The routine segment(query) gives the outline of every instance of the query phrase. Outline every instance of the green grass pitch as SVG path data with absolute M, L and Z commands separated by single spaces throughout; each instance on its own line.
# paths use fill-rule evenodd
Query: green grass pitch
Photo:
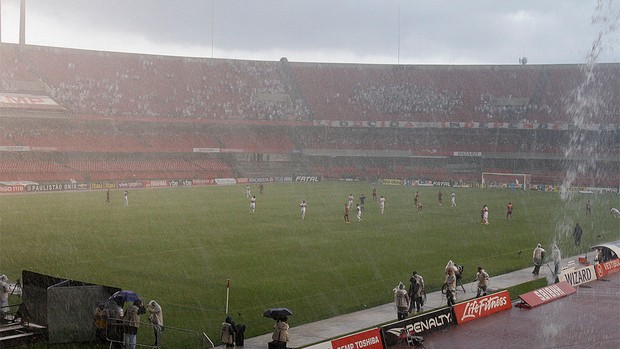
M 377 193 L 386 197 L 385 214 L 380 215 L 378 202 L 373 202 L 371 192 L 373 184 L 360 182 L 324 182 L 314 183 L 265 184 L 264 196 L 259 195 L 257 185 L 252 185 L 252 194 L 257 196 L 257 211 L 251 215 L 244 185 L 130 191 L 129 208 L 123 207 L 122 190 L 112 191 L 112 204 L 105 205 L 105 191 L 4 196 L 0 198 L 0 271 L 15 280 L 24 269 L 61 277 L 134 290 L 146 301 L 154 298 L 163 306 L 166 325 L 207 333 L 214 341 L 219 339 L 219 327 L 225 316 L 227 278 L 231 281 L 229 311 L 234 320 L 247 325 L 246 338 L 270 332 L 274 321 L 261 317 L 264 310 L 271 307 L 289 307 L 294 313 L 289 322 L 293 326 L 392 302 L 392 289 L 400 281 L 406 282 L 414 269 L 423 275 L 430 291 L 439 289 L 443 279 L 443 269 L 449 259 L 465 266 L 464 280 L 473 280 L 477 265 L 484 266 L 491 276 L 530 266 L 532 250 L 539 241 L 550 251 L 550 245 L 556 241 L 565 256 L 583 254 L 595 243 L 620 239 L 620 220 L 610 216 L 609 207 L 618 206 L 618 195 L 576 195 L 569 200 L 560 200 L 559 194 L 491 189 L 455 189 L 457 206 L 450 206 L 451 188 L 440 188 L 444 195 L 443 206 L 438 205 L 437 188 L 377 185 Z M 350 192 L 356 199 L 363 193 L 367 198 L 361 222 L 357 222 L 353 209 L 350 224 L 343 223 L 344 205 Z M 166 331 L 166 347 L 191 347 L 186 338 Z M 571 234 L 575 222 L 579 222 L 584 230 L 581 247 L 574 246 Z M 487 226 L 480 224 L 480 210 L 483 204 L 489 205 L 491 223 Z M 420 191 L 423 213 L 417 213 L 413 206 L 413 192 Z M 510 200 L 514 206 L 513 220 L 506 220 L 505 207 Z M 303 199 L 308 203 L 306 219 L 301 221 L 299 205 Z M 593 217 L 585 218 L 585 201 L 593 201 Z M 57 348 L 85 348 L 90 346 L 64 345 Z M 148 335 L 151 330 L 143 329 L 137 338 Z

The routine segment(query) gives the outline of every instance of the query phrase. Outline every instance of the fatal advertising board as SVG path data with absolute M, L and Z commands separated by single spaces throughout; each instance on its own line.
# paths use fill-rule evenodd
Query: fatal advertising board
M 482 297 L 476 298 L 456 304 L 454 307 L 454 312 L 457 324 L 461 324 L 487 316 L 505 310 L 511 309 L 512 305 L 508 291 L 500 291 L 502 292 L 495 293 Z

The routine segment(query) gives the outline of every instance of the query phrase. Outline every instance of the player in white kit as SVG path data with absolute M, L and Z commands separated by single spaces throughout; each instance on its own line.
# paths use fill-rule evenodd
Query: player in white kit
M 306 200 L 302 200 L 302 203 L 300 205 L 301 214 L 301 218 L 302 220 L 305 219 L 305 216 L 307 205 L 305 201 Z

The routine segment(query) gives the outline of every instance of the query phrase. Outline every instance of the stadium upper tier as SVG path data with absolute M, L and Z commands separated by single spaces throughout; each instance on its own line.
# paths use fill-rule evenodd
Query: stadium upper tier
M 111 116 L 129 118 L 195 118 L 221 120 L 248 120 L 305 122 L 323 120 L 511 122 L 572 122 L 573 110 L 566 107 L 585 95 L 577 95 L 578 87 L 585 81 L 586 67 L 579 65 L 459 66 L 447 66 L 293 63 L 283 59 L 271 62 L 177 57 L 91 51 L 0 43 L 0 93 L 33 93 L 26 88 L 36 83 L 46 86 L 38 94 L 48 97 L 71 114 L 85 116 Z M 596 95 L 590 102 L 602 101 L 587 110 L 594 122 L 616 122 L 620 113 L 620 64 L 600 64 L 594 67 Z

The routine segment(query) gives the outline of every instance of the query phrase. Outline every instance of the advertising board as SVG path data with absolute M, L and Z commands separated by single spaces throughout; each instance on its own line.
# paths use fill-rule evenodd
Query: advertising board
M 457 324 L 461 324 L 487 316 L 501 311 L 510 309 L 512 307 L 508 291 L 500 291 L 502 292 L 495 293 L 482 297 L 476 298 L 456 304 L 454 307 L 454 312 Z
M 449 308 L 445 307 L 440 309 L 409 318 L 383 326 L 381 330 L 386 349 L 388 347 L 397 345 L 405 340 L 407 334 L 412 335 L 421 335 L 445 329 L 455 324 Z
M 525 303 L 524 307 L 529 308 L 533 308 L 550 302 L 567 296 L 576 292 L 575 288 L 565 281 L 563 281 L 558 283 L 541 288 L 524 294 L 519 296 L 523 303 Z

